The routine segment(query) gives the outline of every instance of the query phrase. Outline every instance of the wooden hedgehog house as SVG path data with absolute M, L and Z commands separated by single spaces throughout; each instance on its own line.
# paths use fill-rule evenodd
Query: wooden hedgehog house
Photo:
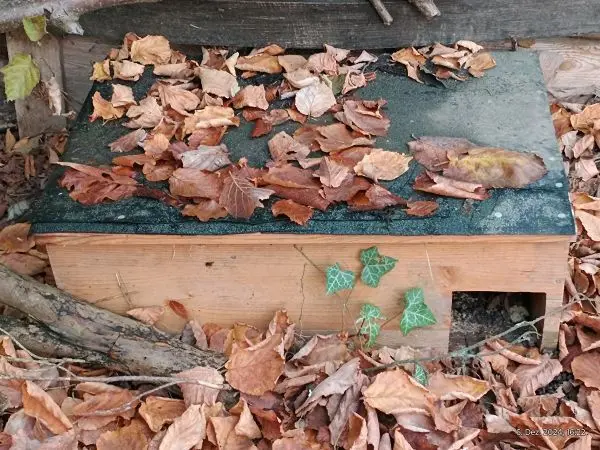
M 445 136 L 466 138 L 477 144 L 538 153 L 549 171 L 542 179 L 522 189 L 493 190 L 489 199 L 475 202 L 436 196 L 440 208 L 432 217 L 410 217 L 400 208 L 371 212 L 350 211 L 345 205 L 334 205 L 323 212 L 317 211 L 305 227 L 272 215 L 269 201 L 248 220 L 227 217 L 203 223 L 181 215 L 178 209 L 153 199 L 135 197 L 117 202 L 84 206 L 73 201 L 57 181 L 63 170 L 56 170 L 36 210 L 34 229 L 38 240 L 46 245 L 58 287 L 102 307 L 121 313 L 136 307 L 162 306 L 171 299 L 183 303 L 191 319 L 228 325 L 241 321 L 264 328 L 277 309 L 285 309 L 305 334 L 334 331 L 351 324 L 365 301 L 379 306 L 387 318 L 401 315 L 403 294 L 412 287 L 423 287 L 426 302 L 438 323 L 403 335 L 396 319 L 384 325 L 378 344 L 424 346 L 444 351 L 448 348 L 453 292 L 466 291 L 531 292 L 534 316 L 550 313 L 543 322 L 542 346 L 554 346 L 557 340 L 568 246 L 574 232 L 566 181 L 554 135 L 544 84 L 536 54 L 525 51 L 494 53 L 498 66 L 481 78 L 460 82 L 448 81 L 446 87 L 418 84 L 406 77 L 378 68 L 376 80 L 356 93 L 362 99 L 386 98 L 391 125 L 387 135 L 377 139 L 377 146 L 406 153 L 411 136 Z M 95 84 L 72 131 L 64 161 L 93 165 L 109 165 L 113 156 L 107 145 L 129 131 L 116 122 L 89 121 L 94 91 L 110 98 L 110 82 Z M 396 266 L 375 289 L 359 282 L 351 293 L 345 314 L 340 296 L 326 296 L 324 270 L 334 263 L 360 274 L 360 250 L 376 245 L 381 253 L 397 259 Z M 252 125 L 242 120 L 240 127 L 228 131 L 223 139 L 233 162 L 245 156 L 251 166 L 264 166 L 269 158 L 267 142 L 274 134 L 250 140 Z M 430 199 L 435 197 L 412 190 L 413 181 L 424 168 L 412 163 L 408 172 L 390 183 L 381 183 L 392 192 L 405 198 Z M 169 331 L 180 331 L 186 320 L 168 309 L 156 326 Z M 155 81 L 148 69 L 140 81 L 130 84 L 138 101 Z M 292 134 L 299 125 L 288 122 L 275 128 Z

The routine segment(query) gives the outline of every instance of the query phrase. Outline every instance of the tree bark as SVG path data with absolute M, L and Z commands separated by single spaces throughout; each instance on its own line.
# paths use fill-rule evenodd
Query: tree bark
M 75 353 L 79 347 L 84 350 L 83 356 L 92 358 L 90 362 L 107 363 L 136 374 L 162 376 L 170 376 L 178 372 L 198 366 L 206 366 L 219 369 L 226 363 L 226 356 L 215 352 L 202 350 L 188 345 L 152 327 L 126 317 L 121 316 L 79 300 L 67 293 L 24 276 L 15 273 L 0 265 L 0 302 L 12 307 L 28 315 L 45 326 L 36 328 L 33 333 L 46 338 L 38 349 L 43 349 L 45 344 L 48 349 L 70 357 L 81 357 Z M 32 351 L 36 350 L 34 345 Z

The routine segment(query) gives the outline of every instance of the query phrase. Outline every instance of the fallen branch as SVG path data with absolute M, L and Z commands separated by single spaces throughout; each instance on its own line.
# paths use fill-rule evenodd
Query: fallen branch
M 369 0 L 385 25 L 388 26 L 393 23 L 393 18 L 381 0 Z
M 81 15 L 98 9 L 127 4 L 156 2 L 161 0 L 14 0 L 0 9 L 0 33 L 4 33 L 20 27 L 23 18 L 46 15 L 49 22 L 66 32 L 72 34 L 83 34 L 83 30 L 78 22 Z
M 415 6 L 428 20 L 441 15 L 440 11 L 436 5 L 433 0 L 408 0 L 408 2 Z
M 39 326 L 32 331 L 44 339 L 38 348 L 34 342 L 35 338 L 28 339 L 25 332 L 17 332 L 13 325 L 11 333 L 31 350 L 39 353 L 59 355 L 69 357 L 89 357 L 91 361 L 109 366 L 124 368 L 129 372 L 146 375 L 167 376 L 198 366 L 205 366 L 219 369 L 226 363 L 226 356 L 215 352 L 202 350 L 188 345 L 152 327 L 126 317 L 96 307 L 55 288 L 38 282 L 31 278 L 19 275 L 0 265 L 0 302 L 19 310 L 46 326 L 51 333 Z M 82 353 L 77 354 L 77 349 L 82 349 Z

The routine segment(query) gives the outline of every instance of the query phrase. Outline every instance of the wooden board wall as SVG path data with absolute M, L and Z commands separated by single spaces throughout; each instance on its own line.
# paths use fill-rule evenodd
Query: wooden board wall
M 351 48 L 390 48 L 408 45 L 421 45 L 436 41 L 451 42 L 461 39 L 469 39 L 479 41 L 523 37 L 563 36 L 597 32 L 600 21 L 600 0 L 573 0 L 566 2 L 559 0 L 435 0 L 443 16 L 427 21 L 406 0 L 388 0 L 384 2 L 395 20 L 391 26 L 385 27 L 368 0 L 203 0 L 170 0 L 153 4 L 129 5 L 99 10 L 82 16 L 81 22 L 88 35 L 118 41 L 128 30 L 141 34 L 162 34 L 179 43 L 192 44 L 252 46 L 275 42 L 288 47 L 305 48 L 318 48 L 324 43 Z

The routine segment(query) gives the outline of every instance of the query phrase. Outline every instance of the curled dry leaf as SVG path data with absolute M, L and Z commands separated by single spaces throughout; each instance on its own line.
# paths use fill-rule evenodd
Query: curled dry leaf
M 240 90 L 238 82 L 236 77 L 227 72 L 203 67 L 201 67 L 196 70 L 198 70 L 202 88 L 204 92 L 216 95 L 220 97 L 230 98 L 236 95 Z
M 35 240 L 31 237 L 29 235 L 31 224 L 27 223 L 16 223 L 7 226 L 0 230 L 0 252 L 7 253 L 26 252 L 35 246 Z
M 326 210 L 331 202 L 320 194 L 320 190 L 313 188 L 296 188 L 273 184 L 265 186 L 277 196 L 286 199 L 292 200 L 297 203 L 324 211 Z
M 322 81 L 321 82 L 310 85 L 299 90 L 295 97 L 295 105 L 297 110 L 302 114 L 313 117 L 320 117 L 336 104 L 336 100 L 331 87 Z
M 353 412 L 349 419 L 348 428 L 348 432 L 347 439 L 346 448 L 350 450 L 367 450 L 367 425 L 365 419 Z
M 246 178 L 231 171 L 223 182 L 223 188 L 219 198 L 219 204 L 225 208 L 233 217 L 249 219 L 257 207 L 263 207 L 262 201 L 270 197 L 275 192 L 265 188 L 258 188 L 250 181 Z
M 51 396 L 34 383 L 30 381 L 25 381 L 22 386 L 22 393 L 23 407 L 24 411 L 28 416 L 33 417 L 39 421 L 54 434 L 60 434 L 65 433 L 74 427 L 66 415 L 61 410 Z
M 159 446 L 159 450 L 187 450 L 195 447 L 201 445 L 206 435 L 206 418 L 201 405 L 196 404 L 190 406 L 181 416 L 175 419 L 168 429 L 164 437 Z
M 234 114 L 234 110 L 231 108 L 219 106 L 206 106 L 205 108 L 195 111 L 194 115 L 186 118 L 184 121 L 184 133 L 189 134 L 199 129 L 228 126 L 239 126 L 240 120 Z
M 151 96 L 148 96 L 140 101 L 138 105 L 131 106 L 127 111 L 127 117 L 134 119 L 123 125 L 129 128 L 153 128 L 159 124 L 163 116 L 162 108 L 158 104 L 155 98 Z
M 363 392 L 365 402 L 370 406 L 386 414 L 409 413 L 417 413 L 422 412 L 428 414 L 433 407 L 435 396 L 401 369 L 396 369 L 377 374 L 372 384 Z
M 465 61 L 464 67 L 467 68 L 470 74 L 475 77 L 481 77 L 484 75 L 484 71 L 492 68 L 496 66 L 496 62 L 490 53 L 486 52 L 479 52 Z
M 185 116 L 189 114 L 188 111 L 194 111 L 198 106 L 201 100 L 195 94 L 187 90 L 174 86 L 159 84 L 158 87 L 158 91 L 162 106 L 165 107 L 169 106 L 178 113 Z
M 272 204 L 272 210 L 273 216 L 285 215 L 293 222 L 299 225 L 305 225 L 312 216 L 314 209 L 308 206 L 301 205 L 291 200 L 279 200 Z
M 346 178 L 350 172 L 350 169 L 346 166 L 339 163 L 327 157 L 321 159 L 320 165 L 318 170 L 314 172 L 314 176 L 318 177 L 323 185 L 334 188 L 339 187 Z
M 194 150 L 188 151 L 182 154 L 181 157 L 182 164 L 184 168 L 190 168 L 204 170 L 212 172 L 231 164 L 228 149 L 223 143 L 217 146 L 207 146 L 203 145 L 199 146 Z
M 312 171 L 296 167 L 290 164 L 285 164 L 278 166 L 270 167 L 267 173 L 262 175 L 261 179 L 263 183 L 287 187 L 296 188 L 319 189 L 321 184 L 314 178 Z
M 93 64 L 92 75 L 90 76 L 90 80 L 95 81 L 103 82 L 112 79 L 110 75 L 110 60 L 105 60 L 100 62 L 96 62 Z
M 330 125 L 322 126 L 317 128 L 318 135 L 316 136 L 315 140 L 319 145 L 320 149 L 324 152 L 333 152 L 346 149 L 357 146 L 373 146 L 375 141 L 356 132 L 351 132 L 342 122 Z
M 22 275 L 33 276 L 44 272 L 48 265 L 48 261 L 27 253 L 11 253 L 9 254 L 0 255 L 0 264 L 7 266 L 11 270 Z
M 573 128 L 582 132 L 587 133 L 598 128 L 598 122 L 600 119 L 600 104 L 596 103 L 585 107 L 582 112 L 575 114 L 570 115 L 570 121 Z
M 576 380 L 583 382 L 585 386 L 600 389 L 600 373 L 597 371 L 600 363 L 600 353 L 594 351 L 584 353 L 575 357 L 572 362 L 571 365 L 572 372 Z
M 405 211 L 407 215 L 418 217 L 428 217 L 434 214 L 437 210 L 439 206 L 438 202 L 432 201 L 416 201 L 407 203 L 407 208 Z
M 552 359 L 546 356 L 542 356 L 542 360 L 541 364 L 535 365 L 520 365 L 514 372 L 516 377 L 512 387 L 522 396 L 530 396 L 535 395 L 536 390 L 549 384 L 556 376 L 562 372 L 562 364 L 556 359 Z
M 230 412 L 241 407 L 241 410 L 239 416 L 239 420 L 235 426 L 234 430 L 237 435 L 245 437 L 249 439 L 260 439 L 262 435 L 261 431 L 255 421 L 246 401 L 243 398 L 238 403 Z
M 235 428 L 238 422 L 238 418 L 234 416 L 227 417 L 212 417 L 209 419 L 213 431 L 214 429 L 214 441 L 219 449 L 246 450 L 255 450 L 256 448 L 250 439 L 237 433 Z
M 266 94 L 264 85 L 255 86 L 249 85 L 240 90 L 233 99 L 233 107 L 237 109 L 247 107 L 258 108 L 262 110 L 268 110 L 269 104 L 266 98 Z
M 93 112 L 90 117 L 90 121 L 92 122 L 97 119 L 100 118 L 104 120 L 112 120 L 120 118 L 124 115 L 125 111 L 124 107 L 117 107 L 113 106 L 110 101 L 105 100 L 98 91 L 94 93 L 92 98 L 93 108 Z
M 238 348 L 234 349 L 229 360 L 226 364 L 227 373 L 226 378 L 230 385 L 244 393 L 254 395 L 261 395 L 274 388 L 278 379 L 283 372 L 284 365 L 285 361 L 283 357 L 283 342 L 281 334 L 275 334 L 253 346 L 243 349 Z
M 144 66 L 130 61 L 114 61 L 112 63 L 114 78 L 127 81 L 137 81 L 142 77 L 144 70 Z
M 475 402 L 477 401 L 490 390 L 490 386 L 488 382 L 467 376 L 446 374 L 440 371 L 438 371 L 430 377 L 428 384 L 428 390 L 442 400 L 462 400 L 464 399 Z
M 236 69 L 246 71 L 259 72 L 273 74 L 282 72 L 282 66 L 280 65 L 278 60 L 279 56 L 266 53 L 260 53 L 254 55 L 243 57 L 239 57 L 235 66 Z
M 138 410 L 140 415 L 146 422 L 149 428 L 154 432 L 160 431 L 165 424 L 171 423 L 185 412 L 186 408 L 183 400 L 154 396 L 148 396 Z
M 127 311 L 126 314 L 146 324 L 150 325 L 154 325 L 160 318 L 164 314 L 165 308 L 162 306 L 152 306 L 146 307 L 135 308 Z
M 197 404 L 205 404 L 211 406 L 215 404 L 220 389 L 210 387 L 191 383 L 183 383 L 179 385 L 182 391 L 186 406 Z M 216 369 L 208 367 L 196 367 L 176 374 L 178 378 L 191 379 L 197 381 L 202 381 L 217 386 L 222 386 L 224 381 L 223 377 Z
M 397 152 L 387 151 L 378 149 L 374 149 L 370 153 L 363 158 L 354 168 L 356 174 L 365 176 L 372 179 L 376 182 L 379 180 L 393 180 L 397 178 L 408 171 L 410 162 L 413 158 Z
M 282 68 L 287 72 L 292 72 L 296 70 L 305 66 L 307 62 L 306 58 L 300 55 L 278 55 L 278 61 Z
M 268 145 L 271 156 L 274 161 L 284 161 L 301 160 L 306 159 L 310 152 L 310 149 L 306 146 L 290 136 L 285 132 L 282 131 L 269 140 Z
M 347 202 L 351 210 L 366 211 L 380 210 L 390 206 L 403 205 L 407 204 L 406 200 L 399 196 L 391 192 L 379 185 L 371 185 L 366 191 L 357 193 Z
M 172 54 L 168 40 L 162 36 L 155 36 L 149 35 L 141 39 L 135 40 L 131 45 L 130 53 L 132 61 L 144 64 L 152 64 L 157 65 L 170 63 L 171 54 Z
M 210 199 L 201 199 L 197 200 L 196 199 L 194 204 L 189 204 L 185 205 L 182 214 L 189 217 L 194 217 L 202 222 L 206 222 L 212 219 L 216 219 L 226 217 L 228 214 L 226 210 L 216 200 Z
M 391 55 L 391 59 L 394 61 L 404 65 L 407 70 L 407 76 L 412 79 L 420 83 L 423 83 L 419 75 L 419 71 L 420 67 L 426 63 L 426 58 L 422 55 L 414 48 L 410 48 L 400 49 Z
M 133 96 L 133 92 L 131 87 L 119 84 L 112 84 L 113 92 L 110 103 L 115 107 L 125 107 L 137 104 Z
M 137 191 L 136 181 L 126 176 L 118 175 L 112 172 L 85 165 L 61 162 L 57 164 L 70 166 L 73 170 L 67 170 L 59 182 L 60 186 L 64 187 L 70 190 L 70 197 L 83 204 L 95 204 L 100 203 L 108 199 L 115 201 L 130 197 Z
M 109 144 L 110 150 L 113 152 L 129 152 L 135 149 L 141 142 L 145 140 L 147 134 L 145 130 L 140 128 L 131 132 L 126 134 L 115 141 Z
M 381 107 L 387 104 L 385 100 L 381 99 L 376 101 L 368 100 L 348 100 L 343 103 L 343 111 L 336 114 L 335 117 L 342 122 L 349 126 L 353 129 L 367 135 L 384 136 L 387 134 L 390 124 L 390 119 L 381 112 Z
M 154 75 L 170 77 L 170 78 L 183 79 L 189 78 L 193 76 L 193 71 L 188 63 L 184 62 L 180 63 L 174 63 L 155 65 L 153 71 Z
M 489 148 L 483 147 L 471 149 L 466 154 L 450 158 L 450 163 L 444 170 L 444 176 L 456 180 L 479 184 L 489 188 L 521 188 L 542 178 L 548 172 L 541 157 L 534 154 L 517 152 L 498 148 Z
M 438 195 L 459 198 L 468 198 L 476 200 L 484 200 L 490 197 L 485 188 L 480 184 L 454 180 L 428 171 L 426 171 L 416 177 L 413 187 L 414 189 Z
M 113 431 L 107 431 L 101 434 L 96 443 L 97 450 L 111 450 L 116 449 L 139 450 L 146 450 L 151 439 L 152 435 L 143 421 L 134 418 L 129 425 L 120 427 Z
M 309 70 L 305 68 L 299 68 L 295 70 L 284 74 L 284 78 L 288 81 L 290 85 L 297 89 L 301 89 L 317 83 L 319 82 L 319 77 L 315 75 Z
M 202 145 L 209 146 L 214 146 L 218 145 L 221 141 L 227 129 L 227 126 L 222 126 L 218 127 L 205 128 L 199 129 L 192 132 L 188 139 L 188 143 L 191 148 L 196 148 Z
M 436 137 L 424 136 L 408 143 L 408 146 L 416 161 L 423 165 L 429 170 L 435 172 L 440 171 L 449 165 L 449 157 L 453 157 L 467 153 L 469 149 L 476 147 L 473 143 L 464 138 Z

